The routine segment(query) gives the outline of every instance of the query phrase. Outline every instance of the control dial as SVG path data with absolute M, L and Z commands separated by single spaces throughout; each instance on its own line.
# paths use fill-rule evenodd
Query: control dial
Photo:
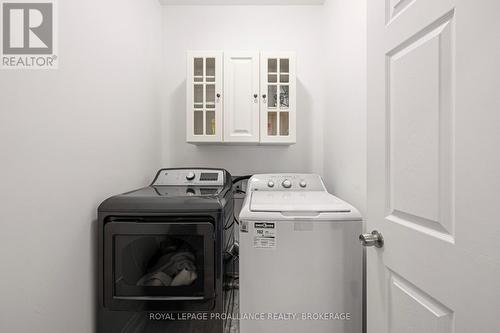
M 307 185 L 306 181 L 302 180 L 303 181 L 300 181 L 299 185 L 301 186 L 299 187 L 305 188 Z
M 285 188 L 291 188 L 291 184 L 292 185 L 290 181 L 291 180 L 286 179 L 282 182 L 282 186 Z
M 275 184 L 274 183 L 273 181 L 268 181 L 267 185 L 269 186 L 267 187 L 273 188 Z
M 195 173 L 191 171 L 192 172 L 190 172 L 186 175 L 186 179 L 190 181 L 190 180 L 194 180 L 196 175 L 195 174 Z

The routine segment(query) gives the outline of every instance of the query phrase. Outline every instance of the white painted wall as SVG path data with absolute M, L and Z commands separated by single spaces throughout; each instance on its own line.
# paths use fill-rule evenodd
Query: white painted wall
M 324 90 L 322 61 L 324 46 L 322 38 L 323 6 L 166 6 L 163 10 L 163 34 L 164 44 L 163 61 L 164 67 L 163 98 L 163 161 L 166 166 L 205 166 L 226 168 L 235 175 L 263 172 L 321 172 L 323 164 L 323 127 L 322 123 Z M 197 146 L 185 143 L 186 50 L 274 50 L 297 51 L 297 111 L 298 117 L 297 144 L 290 146 L 235 146 L 225 145 Z
M 94 331 L 95 292 L 95 222 L 97 204 L 110 195 L 143 185 L 151 180 L 153 173 L 160 165 L 160 120 L 158 88 L 155 73 L 160 54 L 161 12 L 157 0 L 66 1 L 59 1 L 60 69 L 53 71 L 0 71 L 0 217 L 1 221 L 0 244 L 0 332 L 79 333 Z
M 352 203 L 364 214 L 366 210 L 366 0 L 327 0 L 324 6 L 324 54 L 326 58 L 324 75 L 326 79 L 325 83 L 327 100 L 325 101 L 324 160 L 324 178 L 328 188 L 331 192 Z

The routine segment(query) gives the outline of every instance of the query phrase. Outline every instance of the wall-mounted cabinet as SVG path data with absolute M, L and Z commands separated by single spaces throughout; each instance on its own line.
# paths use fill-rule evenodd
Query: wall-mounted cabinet
M 275 144 L 293 144 L 296 140 L 296 98 L 295 55 L 290 52 L 230 52 L 196 51 L 187 53 L 187 141 L 193 143 L 252 143 Z

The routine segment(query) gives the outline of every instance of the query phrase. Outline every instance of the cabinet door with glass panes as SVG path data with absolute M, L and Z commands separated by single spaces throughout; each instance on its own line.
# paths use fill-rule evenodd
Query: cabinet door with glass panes
M 187 142 L 222 142 L 222 59 L 223 53 L 216 51 L 196 51 L 194 52 L 188 52 L 187 63 Z
M 295 54 L 292 52 L 277 52 L 269 53 L 263 52 L 261 55 L 261 98 L 260 119 L 261 143 L 275 143 L 290 144 L 296 142 L 296 88 L 295 65 Z

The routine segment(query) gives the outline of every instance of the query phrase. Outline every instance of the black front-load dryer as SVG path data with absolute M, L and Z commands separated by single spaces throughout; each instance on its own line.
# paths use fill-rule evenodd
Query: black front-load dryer
M 224 225 L 233 218 L 232 177 L 227 171 L 220 169 L 183 168 L 179 169 L 161 169 L 150 186 L 112 197 L 104 201 L 98 208 L 98 333 L 115 333 L 194 332 L 223 333 L 223 324 L 219 317 L 223 312 L 223 239 Z

